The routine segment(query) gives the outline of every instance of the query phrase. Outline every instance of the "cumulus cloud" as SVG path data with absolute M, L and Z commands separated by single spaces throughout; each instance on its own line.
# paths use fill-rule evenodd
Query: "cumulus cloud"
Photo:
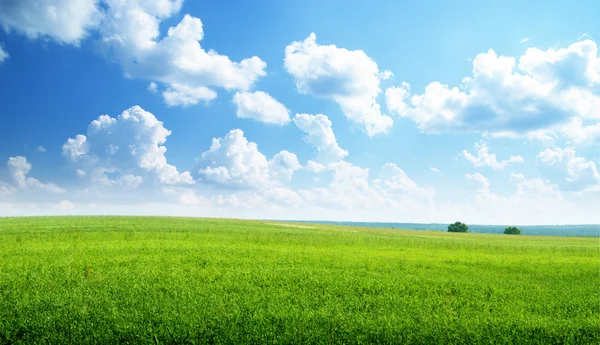
M 564 149 L 558 148 L 547 148 L 539 153 L 536 158 L 536 162 L 552 165 L 556 164 L 563 161 L 563 159 L 567 157 L 571 157 L 575 155 L 575 149 L 568 147 Z
M 509 177 L 510 181 L 515 183 L 517 190 L 515 195 L 518 197 L 528 198 L 535 197 L 548 197 L 554 200 L 562 201 L 564 199 L 557 186 L 539 178 L 526 179 L 525 175 L 521 173 L 511 173 Z
M 101 30 L 104 42 L 112 54 L 120 63 L 125 73 L 131 77 L 161 82 L 167 85 L 167 89 L 162 95 L 168 105 L 186 106 L 212 100 L 217 96 L 214 87 L 245 91 L 251 88 L 256 80 L 265 75 L 266 62 L 255 56 L 237 62 L 232 61 L 225 55 L 221 55 L 213 50 L 206 51 L 200 44 L 204 36 L 203 25 L 200 19 L 186 14 L 176 26 L 169 28 L 165 37 L 159 38 L 159 26 L 162 20 L 178 12 L 181 6 L 181 1 L 161 2 L 165 6 L 151 6 L 159 1 L 138 1 L 122 2 L 110 0 L 107 12 L 107 24 Z
M 562 195 L 557 185 L 538 178 L 527 178 L 522 173 L 510 174 L 509 181 L 515 188 L 515 192 L 504 196 L 493 194 L 488 178 L 478 173 L 465 175 L 467 179 L 477 182 L 480 186 L 476 189 L 475 204 L 466 203 L 461 205 L 454 211 L 466 214 L 477 214 L 481 220 L 479 222 L 503 224 L 507 222 L 526 224 L 531 223 L 533 218 L 539 224 L 565 223 L 565 219 L 572 219 L 573 215 L 578 215 L 588 220 L 592 219 L 585 214 L 592 208 L 572 202 Z
M 332 124 L 326 115 L 319 114 L 315 115 L 305 114 L 295 114 L 294 122 L 299 129 L 306 133 L 304 140 L 313 146 L 317 151 L 316 163 L 326 164 L 339 161 L 348 155 L 348 151 L 340 148 L 332 128 Z
M 63 193 L 65 190 L 52 183 L 41 183 L 38 179 L 28 176 L 33 166 L 27 161 L 26 157 L 20 156 L 15 157 L 9 157 L 7 164 L 7 168 L 10 179 L 10 184 L 5 182 L 0 181 L 0 194 L 4 194 L 20 190 L 43 190 L 58 193 Z
M 421 130 L 428 132 L 467 131 L 485 132 L 500 135 L 517 135 L 542 134 L 546 132 L 562 132 L 565 124 L 574 119 L 578 119 L 586 132 L 590 123 L 595 124 L 600 117 L 600 100 L 598 96 L 599 68 L 596 42 L 589 40 L 573 43 L 568 48 L 542 50 L 530 47 L 520 59 L 499 55 L 493 50 L 480 54 L 474 59 L 472 76 L 464 78 L 460 87 L 450 87 L 439 82 L 433 82 L 426 86 L 424 94 L 413 94 L 408 83 L 404 83 L 398 87 L 391 87 L 386 90 L 386 101 L 388 109 L 403 117 L 407 117 L 416 122 Z
M 523 173 L 511 173 L 508 180 L 515 185 L 516 189 L 514 194 L 502 197 L 492 193 L 489 180 L 480 173 L 478 173 L 464 175 L 468 179 L 478 182 L 480 186 L 476 191 L 476 196 L 479 200 L 492 201 L 497 204 L 501 204 L 505 207 L 512 203 L 516 205 L 527 203 L 535 203 L 536 200 L 542 201 L 546 203 L 549 202 L 555 205 L 564 200 L 558 186 L 538 178 L 527 179 Z M 530 205 L 528 208 L 531 209 Z
M 360 167 L 344 161 L 331 164 L 333 172 L 332 180 L 328 186 L 324 188 L 312 188 L 308 190 L 300 190 L 299 192 L 307 203 L 330 209 L 359 209 L 372 208 L 380 206 L 384 203 L 383 198 L 371 187 L 368 179 L 369 175 L 369 169 Z
M 600 141 L 600 120 L 596 124 L 590 123 L 586 126 L 581 118 L 575 117 L 569 121 L 569 122 L 562 126 L 561 131 L 564 136 L 574 144 L 586 143 L 592 143 Z
M 475 173 L 471 174 L 467 173 L 465 177 L 470 180 L 476 181 L 482 185 L 476 190 L 477 194 L 477 197 L 485 199 L 495 198 L 495 196 L 491 193 L 489 180 L 486 177 L 479 173 Z
M 359 210 L 369 209 L 384 212 L 401 209 L 410 209 L 414 210 L 427 205 L 432 202 L 434 194 L 433 189 L 420 187 L 399 168 L 395 164 L 387 163 L 381 168 L 377 178 L 370 180 L 369 175 L 369 169 L 360 167 L 344 161 L 329 164 L 334 174 L 329 185 L 323 188 L 315 188 L 299 191 L 306 203 L 330 209 L 337 210 L 343 209 L 348 210 L 354 209 Z
M 392 163 L 387 163 L 380 169 L 379 178 L 372 180 L 374 188 L 378 190 L 382 195 L 392 199 L 401 196 L 415 200 L 422 200 L 431 201 L 435 194 L 433 189 L 424 187 L 419 187 L 416 182 L 409 178 L 407 174 L 399 167 Z
M 109 58 L 118 62 L 127 77 L 142 79 L 165 84 L 166 90 L 161 94 L 169 106 L 187 106 L 210 101 L 217 97 L 216 88 L 245 91 L 251 88 L 256 80 L 265 75 L 266 62 L 255 56 L 235 62 L 213 50 L 206 50 L 199 44 L 204 36 L 203 25 L 200 19 L 186 14 L 177 25 L 169 28 L 165 36 L 161 37 L 160 27 L 164 20 L 174 17 L 181 9 L 183 0 L 24 0 L 0 2 L 0 25 L 9 33 L 15 31 L 32 38 L 49 38 L 59 43 L 77 45 L 93 32 L 99 37 L 100 47 Z M 150 91 L 155 89 L 150 83 Z
M 326 170 L 326 166 L 323 165 L 315 162 L 311 160 L 309 160 L 306 165 L 306 170 L 316 173 L 319 173 L 325 170 Z
M 498 161 L 496 155 L 490 153 L 487 144 L 483 142 L 475 143 L 476 155 L 472 154 L 466 150 L 463 150 L 462 154 L 465 159 L 471 163 L 476 167 L 488 166 L 495 170 L 502 169 L 508 165 L 514 163 L 523 163 L 524 161 L 523 157 L 518 155 L 516 156 L 510 156 L 510 158 L 506 160 Z
M 298 158 L 295 154 L 285 150 L 283 150 L 273 156 L 273 157 L 269 162 L 269 168 L 272 176 L 276 179 L 280 181 L 290 181 L 294 172 L 302 168 L 302 166 L 299 162 Z
M 349 50 L 331 45 L 320 45 L 316 43 L 316 35 L 312 32 L 304 41 L 291 43 L 285 50 L 285 66 L 287 70 L 294 78 L 298 92 L 305 94 L 309 94 L 330 99 L 338 103 L 347 118 L 362 126 L 369 136 L 388 132 L 393 124 L 392 118 L 381 113 L 380 105 L 375 101 L 381 91 L 380 86 L 380 79 L 388 79 L 392 75 L 386 71 L 380 73 L 376 62 L 361 50 Z
M 9 54 L 3 49 L 2 45 L 0 45 L 0 64 L 2 64 L 5 60 L 9 58 Z
M 270 161 L 259 151 L 256 143 L 248 141 L 241 129 L 233 129 L 222 138 L 213 138 L 211 146 L 207 151 L 203 152 L 197 162 L 201 167 L 198 172 L 202 181 L 225 187 L 241 188 L 241 189 L 278 186 L 283 181 L 289 181 L 295 171 L 301 168 L 296 155 L 284 150 L 275 155 Z
M 67 200 L 63 200 L 57 204 L 56 207 L 57 208 L 61 210 L 71 210 L 75 208 L 74 204 Z
M 98 0 L 21 0 L 17 1 L 0 1 L 0 24 L 6 32 L 15 31 L 32 39 L 39 38 L 50 38 L 62 44 L 70 44 L 77 45 L 88 36 L 90 30 L 97 28 L 103 18 L 103 14 L 98 5 Z
M 237 108 L 237 117 L 242 118 L 250 118 L 260 122 L 272 124 L 283 125 L 290 122 L 289 110 L 282 104 L 268 94 L 262 91 L 258 91 L 254 92 L 237 92 L 232 99 Z
M 559 167 L 567 173 L 562 185 L 565 189 L 576 192 L 593 191 L 600 191 L 600 174 L 595 162 L 588 160 L 583 157 L 577 156 L 574 148 L 570 147 L 562 148 L 547 148 L 539 153 L 535 159 L 540 164 Z
M 153 93 L 156 93 L 158 88 L 157 84 L 153 82 L 149 83 L 149 84 L 147 88 L 147 90 Z
M 176 167 L 167 163 L 165 142 L 171 133 L 154 115 L 138 106 L 134 106 L 122 112 L 116 119 L 107 115 L 103 115 L 92 121 L 88 127 L 86 135 L 80 134 L 67 140 L 62 148 L 62 154 L 77 167 L 76 173 L 78 177 L 83 178 L 87 177 L 94 185 L 118 186 L 134 188 L 140 185 L 144 180 L 143 176 L 148 176 L 162 184 L 192 184 L 193 180 L 188 172 L 179 173 Z
M 218 94 L 213 90 L 203 86 L 194 87 L 184 84 L 172 83 L 162 94 L 165 103 L 170 106 L 179 106 L 186 107 L 198 104 L 198 102 L 203 101 L 207 103 L 216 98 Z

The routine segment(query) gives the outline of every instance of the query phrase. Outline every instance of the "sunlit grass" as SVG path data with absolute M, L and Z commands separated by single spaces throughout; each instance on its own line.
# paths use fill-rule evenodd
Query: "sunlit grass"
M 303 228 L 258 221 L 168 218 L 108 217 L 0 218 L 0 343 L 240 343 L 412 343 L 435 344 L 458 343 L 568 343 L 591 344 L 600 342 L 600 244 L 597 238 L 542 237 L 407 231 L 302 224 Z

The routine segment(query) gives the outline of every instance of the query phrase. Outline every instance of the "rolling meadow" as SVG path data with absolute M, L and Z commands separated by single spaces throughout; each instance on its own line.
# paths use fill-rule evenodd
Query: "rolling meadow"
M 600 243 L 598 238 L 521 236 L 453 233 L 239 220 L 144 217 L 33 217 L 29 218 L 0 218 L 0 344 L 260 344 L 480 344 L 600 344 Z

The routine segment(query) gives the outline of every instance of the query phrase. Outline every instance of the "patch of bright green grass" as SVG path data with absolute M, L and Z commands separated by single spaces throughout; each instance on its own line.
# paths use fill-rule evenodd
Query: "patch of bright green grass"
M 539 237 L 388 230 L 302 224 L 303 228 L 273 222 L 172 218 L 111 217 L 0 218 L 0 343 L 106 344 L 121 343 L 333 344 L 375 343 L 468 344 L 481 343 L 596 344 L 600 342 L 600 244 L 597 238 Z

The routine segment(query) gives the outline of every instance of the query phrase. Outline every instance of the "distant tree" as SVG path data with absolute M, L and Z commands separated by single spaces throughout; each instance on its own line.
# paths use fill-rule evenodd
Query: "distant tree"
M 457 221 L 454 224 L 450 224 L 448 227 L 448 232 L 468 232 L 468 227 L 466 224 Z
M 504 234 L 520 234 L 520 229 L 518 227 L 512 226 L 508 226 L 510 227 L 506 227 L 504 231 Z

